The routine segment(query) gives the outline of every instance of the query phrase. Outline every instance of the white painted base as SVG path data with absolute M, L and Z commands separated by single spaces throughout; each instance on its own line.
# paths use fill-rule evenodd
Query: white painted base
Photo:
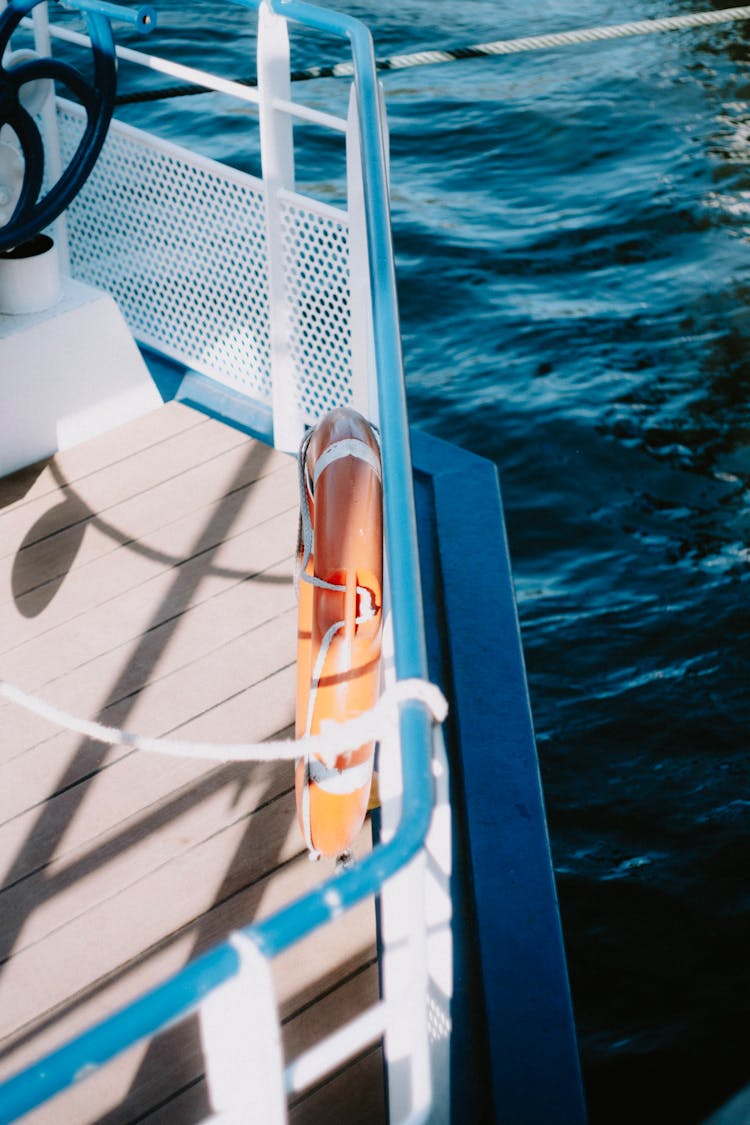
M 65 277 L 61 299 L 51 310 L 25 315 L 0 315 L 0 477 L 137 417 L 159 406 L 162 401 L 119 309 L 109 295 Z

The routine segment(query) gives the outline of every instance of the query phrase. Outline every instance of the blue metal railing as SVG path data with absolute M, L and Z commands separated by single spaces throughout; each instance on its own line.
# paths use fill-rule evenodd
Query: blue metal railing
M 144 33 L 150 32 L 156 26 L 156 12 L 152 5 L 140 5 L 134 8 L 130 8 L 104 0 L 59 0 L 62 7 L 71 10 L 103 16 L 107 19 L 128 23 Z
M 393 616 L 396 678 L 427 677 L 408 423 L 400 340 L 385 161 L 385 141 L 378 109 L 378 92 L 373 44 L 368 29 L 356 19 L 297 0 L 269 0 L 272 11 L 294 22 L 349 40 L 353 57 L 360 127 L 376 364 L 383 451 L 385 525 Z M 195 960 L 159 986 L 0 1086 L 0 1122 L 9 1122 L 58 1093 L 142 1039 L 147 1038 L 196 1010 L 208 993 L 233 977 L 240 968 L 239 955 L 233 946 L 225 942 Z M 242 931 L 270 958 L 371 894 L 415 856 L 423 844 L 432 815 L 431 721 L 422 703 L 402 704 L 401 727 L 403 793 L 401 822 L 391 841 L 375 847 L 362 861 L 270 917 Z M 242 6 L 257 9 L 260 0 L 234 0 Z

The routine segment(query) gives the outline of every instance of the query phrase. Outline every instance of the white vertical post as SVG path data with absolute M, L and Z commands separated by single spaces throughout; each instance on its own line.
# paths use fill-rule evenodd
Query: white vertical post
M 352 379 L 352 406 L 377 425 L 379 421 L 371 306 L 371 294 L 369 274 L 369 259 L 364 200 L 360 136 L 356 84 L 351 83 L 346 135 L 347 201 L 349 224 L 349 282 L 350 292 Z
M 45 150 L 45 160 L 49 175 L 50 186 L 54 185 L 63 173 L 56 105 L 53 89 L 52 96 L 45 98 L 41 110 Z M 48 5 L 45 3 L 36 5 L 32 12 L 35 48 L 40 55 L 49 57 L 52 53 L 48 14 Z M 64 212 L 54 223 L 54 235 L 62 271 L 66 274 L 70 273 L 69 251 L 66 220 Z
M 274 14 L 265 0 L 259 8 L 257 67 L 260 100 L 259 113 L 262 172 L 265 187 L 268 279 L 274 446 L 289 451 L 297 449 L 304 430 L 304 424 L 293 364 L 288 345 L 289 317 L 285 278 L 282 212 L 279 194 L 281 189 L 294 189 L 294 156 L 292 123 L 289 115 L 275 107 L 275 99 L 291 100 L 289 45 L 286 20 Z
M 283 1125 L 287 1119 L 284 1085 L 284 1064 L 279 1023 L 270 964 L 251 939 L 237 933 L 231 938 L 241 960 L 238 974 L 211 993 L 202 1004 L 200 1011 L 206 1078 L 214 1115 L 210 1120 L 218 1125 L 244 1125 L 250 1121 L 265 1125 Z
M 433 1092 L 428 1020 L 428 998 L 429 982 L 426 907 L 426 854 L 422 849 L 412 861 L 387 880 L 380 891 L 382 997 L 393 1011 L 384 1036 L 384 1051 L 388 1088 L 389 1119 L 392 1125 L 409 1125 L 430 1120 Z M 381 809 L 381 839 L 385 843 L 393 837 L 401 818 L 403 781 L 398 733 L 394 730 L 381 739 L 379 754 L 379 781 Z M 383 639 L 384 673 L 385 687 L 395 681 L 391 613 L 386 618 Z
M 383 990 L 386 1002 L 393 1004 L 396 1014 L 390 1020 L 384 1036 L 384 1051 L 388 1077 L 388 1098 L 391 1122 L 395 1125 L 426 1120 L 432 1104 L 431 1070 L 427 1020 L 427 961 L 425 941 L 425 854 L 422 850 L 412 861 L 389 879 L 381 894 L 381 905 L 387 887 L 388 907 L 381 908 L 381 931 L 384 950 L 382 968 Z
M 380 892 L 381 966 L 384 998 L 402 1006 L 399 1015 L 389 1023 L 384 1043 L 391 1125 L 414 1125 L 417 1121 L 435 1125 L 448 1125 L 450 1118 L 450 1081 L 451 1005 L 453 993 L 453 958 L 451 878 L 452 864 L 452 817 L 448 760 L 442 731 L 437 725 L 433 731 L 434 814 L 421 853 L 407 866 L 385 882 Z M 402 817 L 402 765 L 397 733 L 388 732 L 380 743 L 379 772 L 381 811 L 381 838 L 385 842 L 392 838 Z M 384 688 L 391 686 L 396 680 L 392 615 L 386 595 L 383 640 Z
M 349 257 L 353 406 L 377 425 L 379 421 L 379 411 L 372 320 L 372 306 L 369 271 L 369 261 L 357 95 L 356 86 L 353 82 L 350 92 L 346 138 L 347 190 L 349 225 Z M 378 109 L 386 145 L 383 157 L 388 175 L 388 157 L 387 126 L 382 86 L 378 84 Z
M 433 771 L 435 783 L 435 806 L 432 823 L 425 841 L 425 899 L 427 938 L 427 1019 L 432 1075 L 432 1094 L 433 1104 L 429 1119 L 431 1125 L 450 1121 L 450 1047 L 452 1028 L 451 1003 L 453 992 L 453 957 L 451 880 L 452 862 L 452 815 L 448 761 L 442 731 L 436 727 L 433 736 Z

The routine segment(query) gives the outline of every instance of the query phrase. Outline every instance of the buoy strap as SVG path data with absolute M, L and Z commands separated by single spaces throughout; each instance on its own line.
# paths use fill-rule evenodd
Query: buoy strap
M 340 769 L 326 766 L 315 758 L 310 759 L 307 765 L 308 780 L 314 783 L 327 793 L 341 795 L 354 793 L 371 782 L 373 767 L 373 760 L 371 756 L 367 761 Z
M 310 496 L 314 495 L 315 485 L 323 470 L 335 461 L 349 456 L 367 462 L 382 482 L 382 472 L 379 454 L 364 440 L 353 437 L 345 438 L 333 443 L 325 449 L 316 462 L 312 479 L 310 478 L 307 456 L 314 430 L 309 430 L 303 435 L 298 454 L 298 479 L 300 502 L 299 540 L 294 579 L 295 591 L 299 589 L 300 580 L 316 587 L 338 592 L 345 590 L 345 586 L 328 582 L 312 574 L 307 573 L 308 564 L 314 549 L 314 531 L 310 510 Z M 375 425 L 367 423 L 375 439 L 379 442 L 379 434 Z M 370 592 L 358 585 L 357 592 L 361 598 L 366 598 Z
M 347 457 L 351 457 L 367 463 L 377 475 L 378 479 L 382 479 L 381 463 L 379 454 L 368 444 L 360 438 L 348 437 L 333 443 L 325 449 L 317 459 L 314 468 L 313 476 L 311 481 L 313 494 L 320 476 L 327 467 L 334 462 Z

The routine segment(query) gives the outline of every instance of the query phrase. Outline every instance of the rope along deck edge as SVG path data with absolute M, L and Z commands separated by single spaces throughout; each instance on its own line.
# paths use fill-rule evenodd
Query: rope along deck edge
M 295 739 L 274 740 L 252 743 L 221 744 L 148 737 L 73 716 L 0 678 L 0 696 L 59 727 L 112 746 L 119 745 L 138 751 L 212 760 L 224 762 L 294 760 L 306 754 L 315 755 L 325 766 L 332 767 L 339 755 L 369 742 L 381 739 L 397 720 L 399 704 L 410 701 L 422 702 L 435 722 L 442 723 L 447 715 L 448 705 L 444 695 L 436 685 L 420 679 L 412 678 L 396 681 L 385 690 L 373 708 L 354 718 L 343 722 L 329 721 L 318 734 Z
M 750 19 L 750 5 L 602 26 L 490 42 L 442 50 L 427 50 L 395 55 L 375 60 L 378 71 L 391 71 L 468 59 L 506 55 L 609 40 L 621 39 L 634 36 L 705 27 Z M 154 90 L 139 91 L 117 97 L 116 105 L 125 105 L 200 94 L 208 92 L 205 87 L 182 84 Z M 317 66 L 291 72 L 293 83 L 323 78 L 352 76 L 354 67 L 351 62 Z M 254 87 L 258 84 L 256 78 L 239 78 L 233 80 L 239 85 Z

